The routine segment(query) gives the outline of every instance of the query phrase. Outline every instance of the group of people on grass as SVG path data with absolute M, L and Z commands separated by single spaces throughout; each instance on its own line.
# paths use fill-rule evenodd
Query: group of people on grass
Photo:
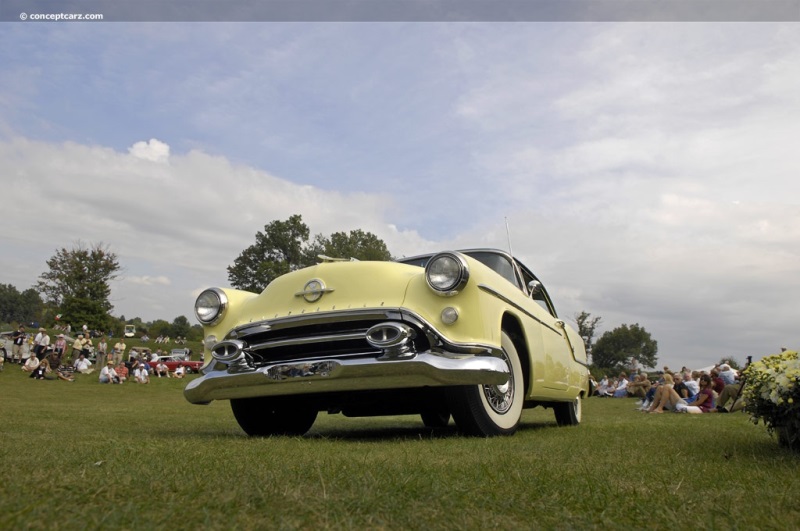
M 23 324 L 12 335 L 12 350 L 11 363 L 20 363 L 22 371 L 29 372 L 32 379 L 74 381 L 74 373 L 91 374 L 96 370 L 89 356 L 94 352 L 98 363 L 103 365 L 99 373 L 99 382 L 120 384 L 129 380 L 145 384 L 150 383 L 150 377 L 183 378 L 186 374 L 186 368 L 180 364 L 172 374 L 161 356 L 161 351 L 154 352 L 150 360 L 144 352 L 131 349 L 128 361 L 122 361 L 127 347 L 123 337 L 109 351 L 106 339 L 101 337 L 95 351 L 90 334 L 79 334 L 73 343 L 71 351 L 67 354 L 67 343 L 64 334 L 58 335 L 55 343 L 51 344 L 46 329 L 40 328 L 38 334 L 33 338 L 29 350 L 30 356 L 23 362 L 23 347 L 29 338 L 25 332 L 25 328 Z M 3 370 L 5 360 L 0 355 L 0 370 Z
M 744 409 L 744 400 L 738 399 L 741 389 L 740 375 L 728 364 L 723 363 L 712 368 L 709 372 L 691 371 L 685 367 L 680 371 L 672 371 L 666 366 L 654 383 L 647 374 L 639 371 L 629 379 L 627 373 L 623 372 L 615 379 L 603 377 L 596 387 L 595 396 L 620 398 L 633 397 L 640 399 L 638 410 L 651 413 L 660 413 L 667 411 L 696 414 L 714 412 L 719 414 Z

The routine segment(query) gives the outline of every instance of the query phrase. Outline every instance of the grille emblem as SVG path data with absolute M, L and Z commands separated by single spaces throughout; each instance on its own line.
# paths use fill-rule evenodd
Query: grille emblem
M 322 280 L 318 279 L 312 279 L 305 284 L 303 291 L 295 293 L 296 297 L 302 296 L 307 302 L 312 303 L 318 301 L 325 293 L 329 293 L 335 290 L 331 288 L 327 288 Z

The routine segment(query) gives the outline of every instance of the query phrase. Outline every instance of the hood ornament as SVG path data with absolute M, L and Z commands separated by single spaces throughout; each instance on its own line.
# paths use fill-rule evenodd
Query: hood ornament
M 334 288 L 327 288 L 322 280 L 318 279 L 312 279 L 307 282 L 304 287 L 303 290 L 294 294 L 297 297 L 302 296 L 307 302 L 312 303 L 317 301 L 326 293 L 334 292 Z

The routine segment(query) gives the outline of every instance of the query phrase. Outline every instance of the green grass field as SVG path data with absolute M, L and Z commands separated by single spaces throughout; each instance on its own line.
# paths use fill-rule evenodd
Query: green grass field
M 31 380 L 13 364 L 0 373 L 2 444 L 2 481 L 0 485 L 0 529 L 108 529 L 195 529 L 334 528 L 357 529 L 459 529 L 466 528 L 585 529 L 610 528 L 795 529 L 800 521 L 800 457 L 779 447 L 762 426 L 754 426 L 745 415 L 649 415 L 634 411 L 635 400 L 593 398 L 584 402 L 584 424 L 571 428 L 557 428 L 551 410 L 526 410 L 521 429 L 514 437 L 487 439 L 461 437 L 453 428 L 426 430 L 416 416 L 354 419 L 323 413 L 305 438 L 247 438 L 235 423 L 227 402 L 195 407 L 182 398 L 185 381 L 154 378 L 150 385 L 98 385 L 96 375 L 78 375 L 76 382 Z

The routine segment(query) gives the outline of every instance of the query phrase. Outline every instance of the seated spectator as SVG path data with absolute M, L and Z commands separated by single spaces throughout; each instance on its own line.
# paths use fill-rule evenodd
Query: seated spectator
M 628 396 L 627 391 L 628 382 L 626 372 L 621 372 L 616 387 L 613 393 L 613 397 L 620 398 Z
M 719 377 L 728 385 L 736 383 L 737 377 L 737 373 L 727 364 L 723 364 L 719 366 Z
M 82 352 L 76 361 L 75 360 L 74 366 L 75 370 L 83 374 L 91 374 L 94 370 L 90 361 L 86 357 Z
M 174 377 L 180 379 L 184 377 L 185 375 L 185 368 L 183 365 L 179 365 L 174 372 Z
M 162 354 L 161 350 L 159 348 L 156 352 L 152 352 L 151 354 L 150 361 L 152 365 L 156 364 Z
M 167 365 L 162 361 L 164 360 L 159 360 L 155 367 L 155 374 L 160 378 L 163 376 L 169 378 L 170 376 L 169 370 Z
M 724 387 L 717 400 L 716 412 L 723 413 L 727 413 L 733 411 L 741 411 L 745 406 L 745 401 L 742 399 L 738 399 L 741 387 L 739 383 L 729 384 Z
M 663 376 L 664 382 L 657 387 L 651 404 L 646 411 L 650 413 L 663 413 L 664 410 L 674 410 L 678 404 L 686 405 L 685 400 L 678 395 L 674 389 L 674 383 L 673 376 L 666 372 Z
M 686 385 L 683 381 L 683 375 L 680 373 L 675 373 L 673 376 L 674 386 L 673 388 L 678 395 L 683 399 L 686 400 L 690 397 L 691 393 Z
M 712 385 L 713 391 L 719 395 L 723 390 L 725 386 L 725 383 L 723 379 L 719 377 L 719 369 L 715 367 L 711 371 Z
M 595 392 L 596 396 L 604 397 L 608 396 L 608 393 L 610 382 L 607 376 L 603 375 L 601 379 Z
M 23 366 L 21 367 L 22 371 L 27 372 L 32 372 L 40 365 L 40 361 L 37 356 L 35 352 L 32 352 L 30 356 Z
M 120 361 L 115 370 L 120 381 L 120 383 L 124 382 L 127 380 L 129 372 L 127 367 L 124 362 Z
M 45 359 L 41 361 L 33 371 L 31 371 L 30 378 L 41 380 L 48 379 L 50 380 L 55 379 L 51 376 L 49 376 L 51 369 L 48 360 Z
M 69 367 L 61 365 L 55 371 L 56 375 L 58 379 L 71 382 L 74 381 L 74 367 L 69 366 Z
M 99 383 L 110 383 L 115 384 L 122 383 L 113 366 L 113 361 L 110 360 L 106 362 L 106 366 L 102 368 L 99 375 Z
M 143 363 L 137 366 L 133 373 L 134 378 L 136 382 L 142 384 L 146 384 L 150 383 L 149 372 L 146 367 Z
M 647 393 L 650 389 L 652 385 L 646 374 L 643 372 L 636 377 L 636 379 L 628 384 L 627 391 L 629 396 L 637 397 L 643 400 L 646 398 Z
M 676 412 L 685 412 L 695 414 L 706 413 L 714 410 L 714 400 L 712 386 L 712 380 L 710 375 L 702 375 L 699 384 L 700 390 L 692 405 L 684 406 L 679 403 L 676 407 Z
M 688 389 L 691 397 L 696 396 L 700 390 L 699 379 L 701 375 L 695 371 L 696 372 L 690 372 L 688 371 L 684 373 L 684 384 Z

